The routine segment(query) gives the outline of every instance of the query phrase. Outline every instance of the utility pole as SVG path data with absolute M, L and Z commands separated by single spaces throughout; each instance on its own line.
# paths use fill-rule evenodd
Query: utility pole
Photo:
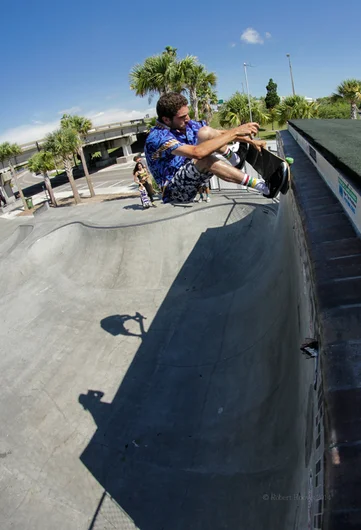
M 293 96 L 295 96 L 295 90 L 293 77 L 291 61 L 290 56 L 290 54 L 286 54 L 289 60 L 289 65 L 291 81 L 292 86 Z
M 249 108 L 250 116 L 250 122 L 253 122 L 252 115 L 251 106 L 249 90 L 248 80 L 247 73 L 247 66 L 251 66 L 246 63 L 244 63 L 245 78 L 246 82 L 247 91 L 248 99 Z

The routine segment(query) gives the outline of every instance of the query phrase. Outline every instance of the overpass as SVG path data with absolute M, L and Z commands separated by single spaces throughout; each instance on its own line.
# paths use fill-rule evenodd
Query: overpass
M 127 160 L 132 154 L 132 150 L 131 146 L 137 142 L 138 135 L 144 135 L 148 126 L 144 119 L 138 119 L 125 122 L 118 122 L 107 124 L 92 128 L 85 137 L 83 146 L 85 157 L 88 163 L 91 154 L 100 151 L 102 155 L 102 160 L 98 165 L 106 165 L 109 158 L 107 150 L 110 148 L 121 147 L 123 151 L 123 156 L 119 161 L 120 163 Z M 45 142 L 45 138 L 20 145 L 22 153 L 14 158 L 14 166 L 25 165 L 29 159 L 37 152 L 41 150 Z M 9 168 L 4 163 L 0 166 L 4 169 Z

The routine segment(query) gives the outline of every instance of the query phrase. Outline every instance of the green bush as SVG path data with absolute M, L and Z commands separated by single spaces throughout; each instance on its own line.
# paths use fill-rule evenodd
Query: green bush
M 332 103 L 330 102 L 325 102 L 325 104 L 322 100 L 318 110 L 318 117 L 321 119 L 346 119 L 350 118 L 350 104 L 346 101 L 340 101 Z

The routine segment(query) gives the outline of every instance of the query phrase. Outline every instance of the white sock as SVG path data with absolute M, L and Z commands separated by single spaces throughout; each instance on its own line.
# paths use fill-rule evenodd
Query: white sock
M 252 177 L 247 174 L 245 174 L 243 180 L 241 184 L 245 186 L 250 187 L 260 192 L 265 194 L 269 194 L 269 189 L 265 181 L 261 179 L 259 179 Z
M 235 167 L 240 161 L 240 159 L 238 155 L 228 147 L 227 146 L 227 151 L 224 153 L 223 154 L 224 158 L 229 161 L 231 165 Z

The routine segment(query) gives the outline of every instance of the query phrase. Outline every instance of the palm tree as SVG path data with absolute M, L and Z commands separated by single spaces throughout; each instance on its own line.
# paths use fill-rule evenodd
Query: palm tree
M 73 154 L 78 152 L 81 142 L 77 133 L 72 128 L 68 127 L 69 128 L 63 127 L 47 135 L 45 139 L 44 149 L 51 152 L 55 156 L 61 158 L 69 181 L 72 189 L 75 202 L 79 204 L 81 201 L 78 191 L 76 187 L 73 175 L 73 163 L 72 158 Z
M 12 158 L 18 155 L 22 152 L 21 148 L 16 143 L 10 144 L 9 142 L 5 142 L 0 145 L 0 161 L 5 162 L 3 161 L 8 160 L 12 177 L 15 181 L 16 186 L 19 192 L 25 210 L 29 210 L 21 187 L 19 184 L 14 167 L 12 163 Z
M 177 54 L 177 49 L 171 46 L 166 46 L 164 52 L 163 50 L 163 54 L 168 54 L 176 58 Z
M 237 91 L 233 96 L 223 104 L 219 112 L 219 119 L 221 126 L 232 127 L 249 122 L 250 118 L 249 105 L 247 96 Z M 267 123 L 269 119 L 268 114 L 262 103 L 251 96 L 250 100 L 253 120 L 261 124 Z
M 92 121 L 84 117 L 75 115 L 64 114 L 61 120 L 61 128 L 66 128 L 71 127 L 78 135 L 80 142 L 78 150 L 78 153 L 81 159 L 84 172 L 87 182 L 90 194 L 94 198 L 95 194 L 91 178 L 88 169 L 84 154 L 83 147 L 82 145 L 86 136 L 89 131 L 93 126 Z
M 319 104 L 316 101 L 308 102 L 304 97 L 297 95 L 293 95 L 285 98 L 281 103 L 278 108 L 278 121 L 279 125 L 284 125 L 288 121 L 292 119 L 308 119 L 317 117 Z
M 342 98 L 346 101 L 350 103 L 350 119 L 357 119 L 357 104 L 361 102 L 361 80 L 353 79 L 347 79 L 340 84 L 337 88 L 337 92 L 333 96 L 333 101 L 338 100 Z
M 198 92 L 198 96 L 199 100 L 198 103 L 199 109 L 208 124 L 212 121 L 213 112 L 212 105 L 216 105 L 218 100 L 216 92 L 209 86 L 201 86 Z
M 274 123 L 278 118 L 278 106 L 274 106 L 274 107 L 268 109 L 269 122 L 270 120 L 272 124 L 272 132 L 274 129 Z
M 188 56 L 177 63 L 177 71 L 175 78 L 178 84 L 180 84 L 182 89 L 188 90 L 189 94 L 190 103 L 194 111 L 195 120 L 199 120 L 199 113 L 198 102 L 199 98 L 198 93 L 205 89 L 207 87 L 216 87 L 217 78 L 214 72 L 207 72 L 204 66 L 198 63 L 198 59 L 194 56 Z
M 132 69 L 130 73 L 130 88 L 135 91 L 136 95 L 143 97 L 147 95 L 150 103 L 154 95 L 159 94 L 161 95 L 171 91 L 174 89 L 174 78 L 176 71 L 176 65 L 177 63 L 175 55 L 166 51 L 159 55 L 148 57 L 143 64 L 136 64 Z
M 52 154 L 48 151 L 41 151 L 34 154 L 28 161 L 27 165 L 28 169 L 32 172 L 37 173 L 41 172 L 44 178 L 44 182 L 51 199 L 52 204 L 56 207 L 57 205 L 54 193 L 51 184 L 48 172 L 49 171 L 55 168 L 54 159 Z

